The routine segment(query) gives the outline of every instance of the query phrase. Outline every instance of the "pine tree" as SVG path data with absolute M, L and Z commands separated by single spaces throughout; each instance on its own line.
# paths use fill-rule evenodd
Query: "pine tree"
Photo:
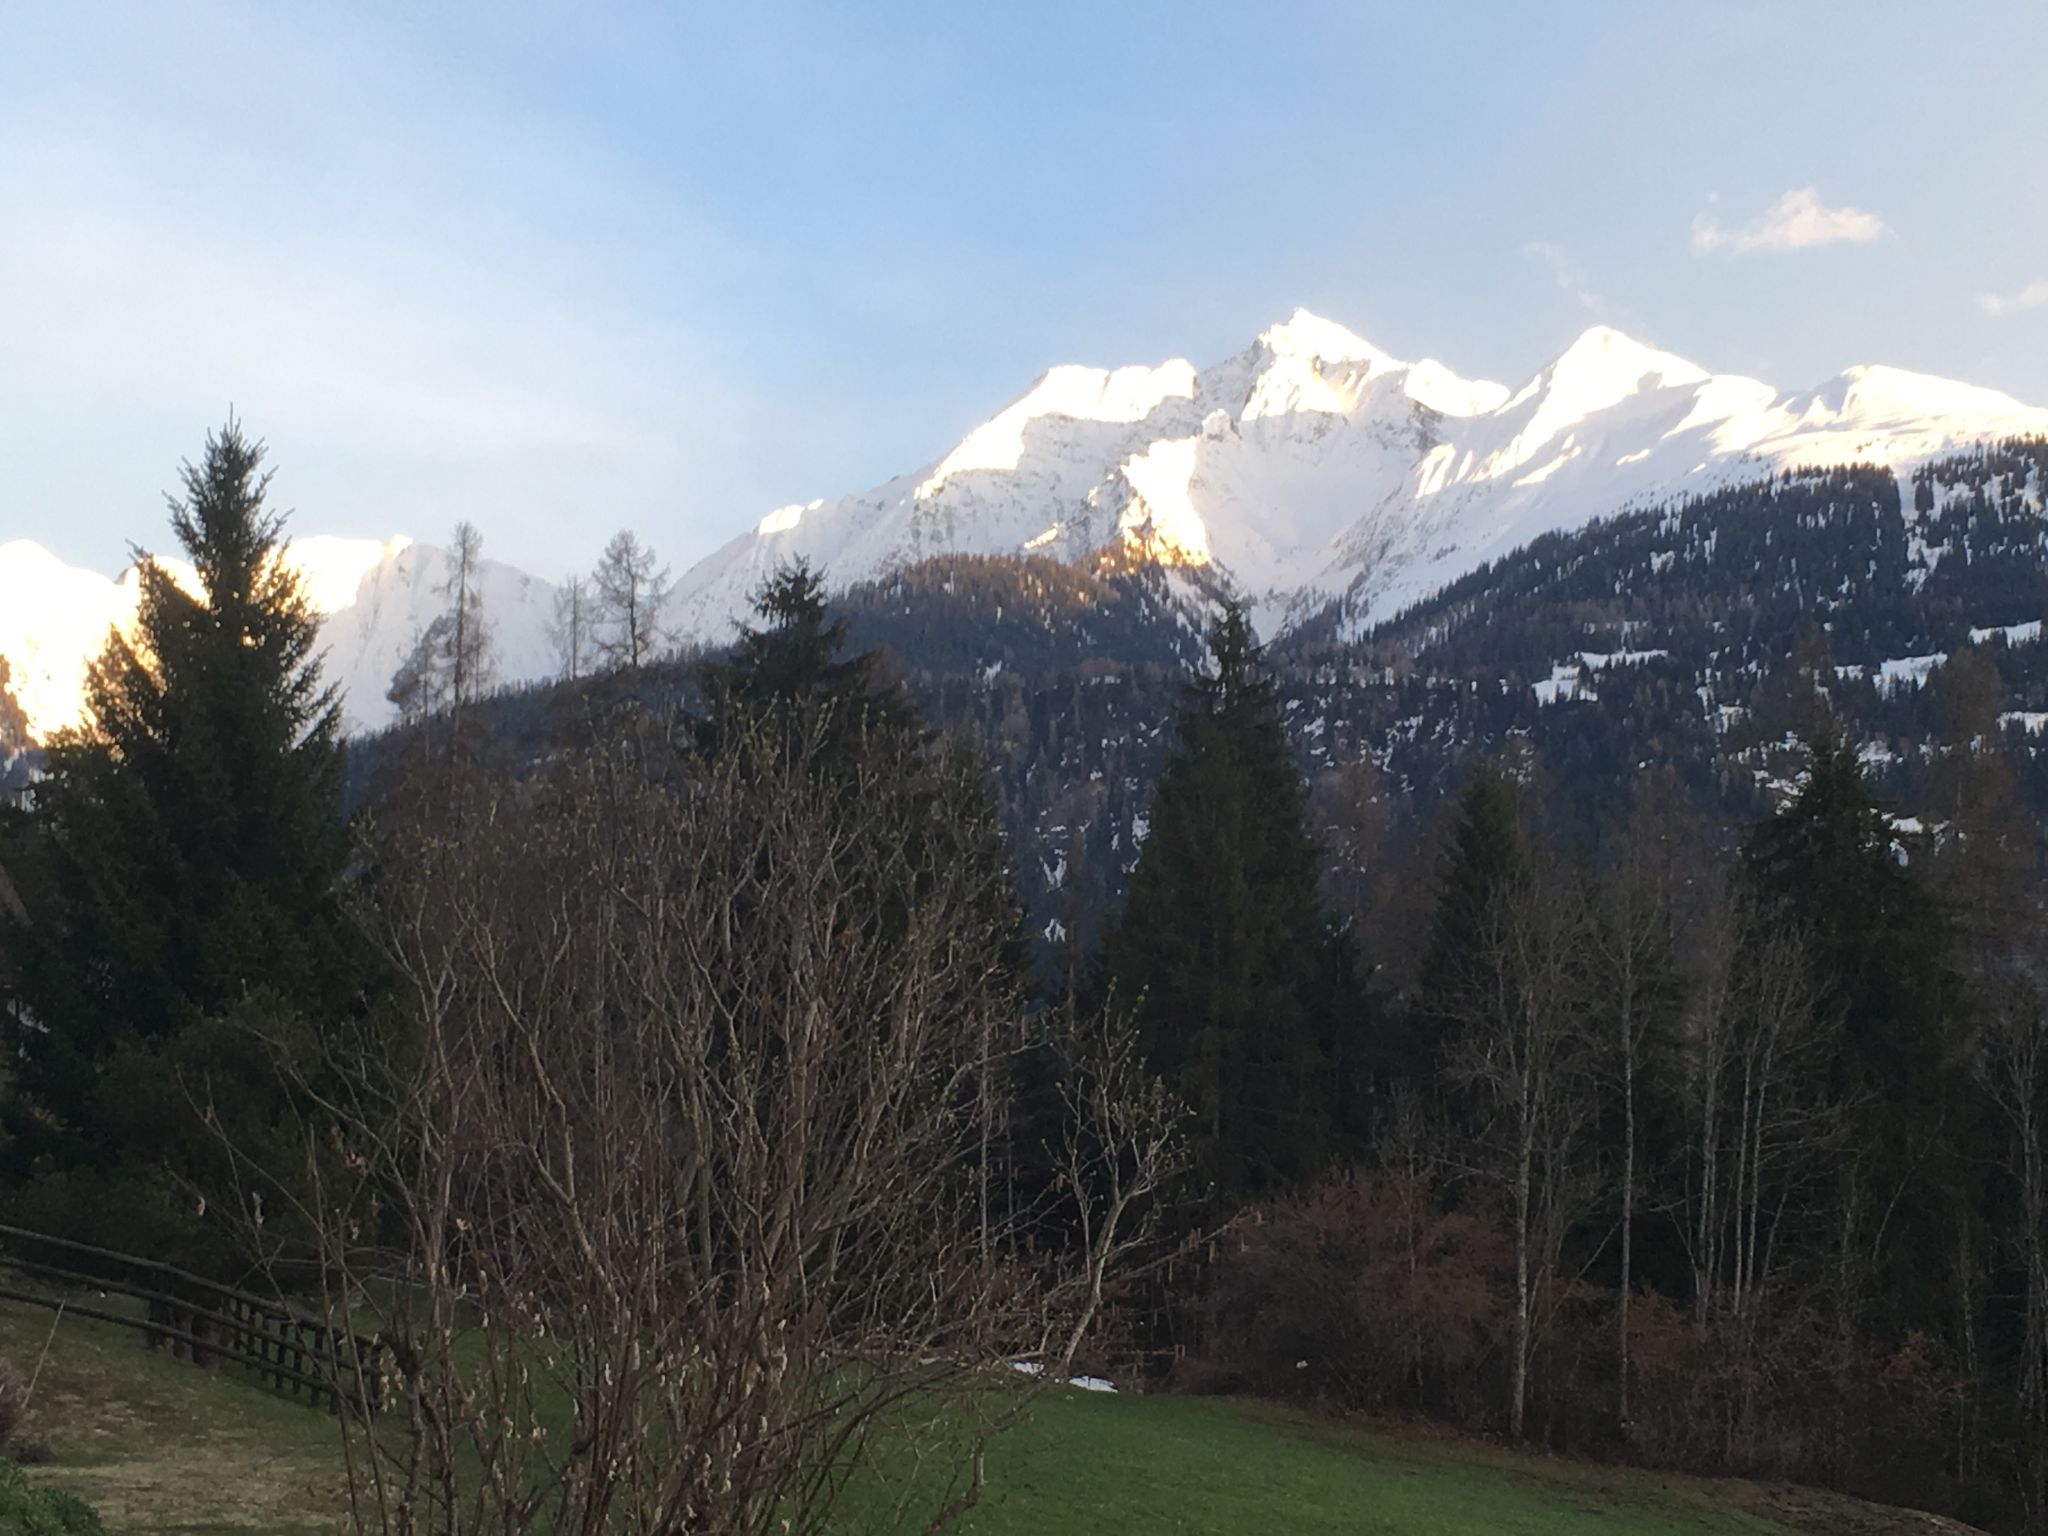
M 1488 935 L 1500 903 L 1510 899 L 1530 876 L 1531 859 L 1521 828 L 1516 786 L 1495 769 L 1483 766 L 1475 772 L 1462 791 L 1438 867 L 1434 913 L 1417 976 L 1405 1070 L 1417 1083 L 1434 1083 L 1441 1067 L 1447 1042 L 1468 1012 L 1467 995 L 1487 990 L 1492 979 L 1479 973 L 1488 963 Z
M 902 690 L 883 680 L 880 655 L 871 651 L 844 656 L 849 636 L 845 620 L 830 616 L 822 577 L 801 560 L 782 565 L 753 595 L 758 624 L 743 627 L 728 659 L 707 664 L 700 674 L 714 726 L 735 713 L 781 707 L 832 705 L 837 731 L 854 732 L 875 728 L 922 730 Z
M 1104 967 L 1118 1002 L 1136 1009 L 1151 1064 L 1192 1108 L 1196 1173 L 1214 1203 L 1225 1205 L 1297 1183 L 1318 1171 L 1327 1151 L 1330 1119 L 1324 1009 L 1342 1009 L 1328 933 L 1317 892 L 1317 853 L 1305 826 L 1305 794 L 1285 737 L 1277 698 L 1242 610 L 1232 605 L 1211 628 L 1211 664 L 1190 683 L 1177 719 L 1177 749 L 1152 789 L 1149 832 L 1131 879 L 1126 907 L 1105 938 Z
M 1776 920 L 1806 935 L 1814 995 L 1838 1029 L 1829 1087 L 1846 1110 L 1851 1141 L 1839 1218 L 1865 1257 L 1871 1297 L 1882 1297 L 1890 1326 L 1927 1326 L 1945 1319 L 1948 1297 L 1939 1266 L 1950 1250 L 1951 1219 L 1967 1205 L 1951 1152 L 1957 1079 L 1949 923 L 1916 869 L 1903 858 L 1891 818 L 1868 789 L 1854 744 L 1824 720 L 1810 743 L 1808 776 L 1793 800 L 1751 829 L 1743 851 L 1743 872 Z M 1847 1274 L 1836 1286 L 1842 1306 L 1856 1305 Z
M 834 849 L 833 867 L 859 914 L 860 943 L 891 951 L 910 939 L 929 894 L 967 870 L 990 930 L 1008 935 L 1000 959 L 1010 985 L 1022 992 L 1030 956 L 1019 932 L 1015 882 L 991 776 L 979 751 L 964 738 L 944 738 L 927 728 L 903 689 L 884 677 L 881 656 L 873 650 L 847 655 L 848 627 L 828 610 L 823 578 L 800 560 L 780 567 L 754 594 L 755 624 L 744 626 L 729 658 L 704 665 L 698 674 L 708 709 L 698 734 L 698 751 L 713 758 L 735 741 L 780 739 L 790 751 L 801 748 L 812 795 L 845 804 L 849 818 L 888 837 L 889 856 L 856 842 Z M 1024 1156 L 1041 1149 L 1018 1117 L 999 1127 L 992 1112 L 978 1162 L 985 1213 L 994 1209 Z M 1016 1034 L 981 1041 L 983 1109 L 1020 1102 L 1015 1073 L 1039 1054 L 1026 1049 L 1020 1017 Z M 858 803 L 879 795 L 900 806 L 900 815 L 883 826 L 858 814 Z M 926 984 L 951 987 L 955 978 L 941 976 Z
M 317 621 L 297 575 L 283 560 L 283 517 L 267 509 L 263 450 L 231 420 L 183 470 L 184 495 L 171 503 L 173 533 L 197 572 L 198 591 L 186 591 L 162 562 L 139 559 L 140 603 L 133 641 L 114 633 L 88 674 L 86 723 L 56 740 L 14 858 L 27 914 L 4 937 L 19 960 L 22 1009 L 34 1021 L 8 1044 L 19 1052 L 21 1104 L 12 1118 L 14 1172 L 54 1184 L 41 1208 L 52 1218 L 97 1224 L 101 1236 L 217 1254 L 217 1241 L 182 1229 L 169 1175 L 192 1178 L 219 1164 L 221 1130 L 253 1147 L 272 1124 L 276 1082 L 247 1024 L 274 1038 L 347 1007 L 360 985 L 357 959 L 338 911 L 336 885 L 349 845 L 340 806 L 339 706 L 316 661 Z M 202 1126 L 194 1103 L 210 1106 L 214 1127 Z
M 705 664 L 698 675 L 708 705 L 698 742 L 700 752 L 714 756 L 727 736 L 773 717 L 819 730 L 824 750 L 809 755 L 819 794 L 860 793 L 864 774 L 874 761 L 917 764 L 922 794 L 932 797 L 933 817 L 911 819 L 897 834 L 912 844 L 973 829 L 968 842 L 932 852 L 933 858 L 968 858 L 991 870 L 1009 868 L 993 792 L 981 755 L 962 740 L 941 741 L 924 723 L 902 688 L 884 679 L 880 654 L 871 651 L 845 655 L 849 635 L 844 621 L 829 615 L 822 578 L 800 561 L 781 567 L 754 595 L 757 624 L 744 627 L 729 658 Z M 874 898 L 878 915 L 893 922 L 915 894 L 877 891 Z
M 1753 827 L 1744 849 L 1744 869 L 1763 894 L 1812 935 L 1824 1005 L 1840 1013 L 1848 1026 L 1845 1086 L 1905 1102 L 1933 1090 L 1944 1055 L 1940 1026 L 1946 924 L 1899 847 L 1899 834 L 1864 780 L 1854 743 L 1825 723 L 1810 742 L 1807 780 L 1788 804 Z
M 2001 686 L 1998 672 L 1979 650 L 1958 651 L 1940 670 L 1935 687 L 1944 740 L 1931 747 L 1925 806 L 1941 826 L 1929 860 L 1932 884 L 1952 914 L 1960 939 L 1979 965 L 1990 955 L 2010 952 L 2033 922 L 2028 890 L 2035 875 L 2037 826 L 2024 801 L 2014 759 L 2003 747 L 1998 726 Z

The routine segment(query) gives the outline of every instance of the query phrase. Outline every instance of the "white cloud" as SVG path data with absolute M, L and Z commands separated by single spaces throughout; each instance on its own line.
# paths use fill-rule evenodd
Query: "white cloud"
M 1729 229 L 1707 212 L 1700 213 L 1693 223 L 1693 248 L 1701 255 L 1724 251 L 1736 255 L 1765 251 L 1792 251 L 1836 243 L 1866 243 L 1890 232 L 1877 214 L 1848 206 L 1830 207 L 1823 203 L 1815 187 L 1789 189 L 1757 219 L 1742 228 Z
M 1995 316 L 2018 310 L 2032 309 L 2048 306 L 2048 278 L 2029 283 L 2012 295 L 1984 294 L 1977 301 L 1984 313 Z
M 1542 263 L 1548 269 L 1556 286 L 1571 297 L 1585 310 L 1598 311 L 1605 307 L 1601 296 L 1591 288 L 1586 272 L 1563 247 L 1549 241 L 1535 240 L 1524 243 L 1523 255 Z

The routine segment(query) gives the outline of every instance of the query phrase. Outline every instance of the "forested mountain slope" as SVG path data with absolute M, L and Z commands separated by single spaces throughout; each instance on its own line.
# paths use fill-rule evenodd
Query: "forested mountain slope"
M 1639 765 L 1669 762 L 1705 805 L 1733 820 L 1754 817 L 1790 769 L 1789 742 L 1824 704 L 1864 746 L 1865 763 L 1905 815 L 1925 813 L 1939 745 L 1959 730 L 1996 733 L 2012 753 L 2031 804 L 2048 810 L 2048 651 L 2039 643 L 2048 613 L 2048 440 L 2030 437 L 1930 462 L 1903 476 L 1883 467 L 1802 470 L 1545 535 L 1348 641 L 1334 606 L 1268 646 L 1296 749 L 1327 820 L 1360 815 L 1418 825 L 1478 761 L 1513 751 L 1541 765 L 1563 836 L 1587 840 L 1618 813 Z M 1146 831 L 1146 793 L 1168 747 L 1172 712 L 1200 644 L 1208 600 L 1184 575 L 1112 555 L 1072 564 L 1034 555 L 941 557 L 847 591 L 836 600 L 856 648 L 880 648 L 932 722 L 978 741 L 999 784 L 1033 932 L 1049 943 L 1086 940 L 1119 895 Z M 492 706 L 500 734 L 529 754 L 586 704 L 580 690 L 556 685 L 506 696 Z M 643 676 L 641 693 L 689 707 L 689 661 Z M 1945 677 L 1967 655 L 1991 674 L 1963 719 Z
M 1908 812 L 1924 811 L 1937 745 L 1963 727 L 1941 682 L 1950 658 L 1975 656 L 1996 678 L 1971 729 L 1998 732 L 2023 766 L 2032 802 L 2048 807 L 2048 771 L 2037 734 L 2048 724 L 2048 654 L 2039 643 L 2048 607 L 2048 442 L 2030 438 L 1930 463 L 1904 479 L 1882 468 L 1803 471 L 1542 537 L 1346 644 L 1331 621 L 1307 625 L 1268 648 L 1304 772 L 1327 781 L 1370 762 L 1388 815 L 1421 817 L 1477 762 L 1510 749 L 1533 753 L 1581 836 L 1617 814 L 1638 766 L 1668 761 L 1704 801 L 1734 819 L 1758 813 L 1785 767 L 1787 739 L 1813 723 L 1817 690 L 1857 739 L 1880 786 Z M 1192 618 L 1162 585 L 1049 575 L 1056 567 L 982 559 L 970 584 L 938 564 L 843 598 L 857 642 L 885 647 L 932 719 L 979 737 L 1000 780 L 1037 928 L 1055 933 L 1115 897 L 1144 832 L 1144 800 L 1190 650 Z M 1079 623 L 1065 582 L 1091 595 Z

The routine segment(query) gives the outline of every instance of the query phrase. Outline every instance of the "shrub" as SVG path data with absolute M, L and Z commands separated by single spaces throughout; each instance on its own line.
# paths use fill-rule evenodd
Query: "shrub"
M 1470 1213 L 1444 1209 L 1430 1182 L 1392 1173 L 1356 1172 L 1332 1176 L 1297 1198 L 1261 1207 L 1218 1260 L 1211 1366 L 1260 1395 L 1316 1398 L 1354 1409 L 1421 1408 L 1478 1428 L 1489 1418 L 1488 1375 L 1498 1360 L 1507 1320 L 1494 1279 L 1511 1260 L 1501 1231 Z
M 77 1497 L 57 1490 L 32 1487 L 22 1469 L 10 1462 L 0 1461 L 0 1536 L 104 1536 L 104 1528 L 96 1513 Z

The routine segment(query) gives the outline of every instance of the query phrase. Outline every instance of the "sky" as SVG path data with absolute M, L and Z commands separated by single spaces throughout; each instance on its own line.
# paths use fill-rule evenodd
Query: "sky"
M 1220 362 L 1301 304 L 1399 355 L 1517 384 L 1598 322 L 1701 363 L 1803 389 L 1861 361 L 1950 375 L 2048 405 L 2048 141 L 2036 71 L 2048 51 L 2048 5 L 1762 3 L 1062 3 L 581 4 L 0 2 L 0 542 L 23 536 L 107 572 L 167 540 L 162 494 L 230 409 L 267 442 L 295 532 L 443 539 L 458 519 L 477 523 L 490 555 L 553 578 L 588 565 L 612 531 L 631 526 L 679 571 L 780 504 L 861 490 L 935 459 L 1053 363 Z

